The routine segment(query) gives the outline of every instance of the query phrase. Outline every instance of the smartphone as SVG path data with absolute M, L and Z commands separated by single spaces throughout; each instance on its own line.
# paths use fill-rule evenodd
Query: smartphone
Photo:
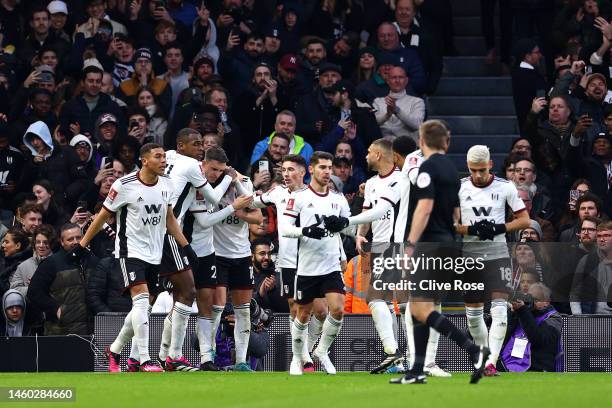
M 536 96 L 537 98 L 546 97 L 546 93 L 545 90 L 541 89 L 540 89 L 536 91 Z
M 110 157 L 106 156 L 104 156 L 101 161 L 101 169 L 108 168 L 112 166 L 112 160 Z
M 134 129 L 135 128 L 139 127 L 139 122 L 135 120 L 131 120 L 133 121 L 130 121 L 129 126 L 130 131 Z
M 87 201 L 78 201 L 77 204 L 77 212 L 80 213 L 86 213 L 87 211 L 88 204 Z
M 260 160 L 259 163 L 259 173 L 261 173 L 264 171 L 269 171 L 269 166 L 268 161 L 264 160 Z
M 155 7 L 156 9 L 161 8 L 165 8 L 165 1 L 163 0 L 155 0 Z
M 580 196 L 580 191 L 578 190 L 570 190 L 570 201 L 576 201 Z

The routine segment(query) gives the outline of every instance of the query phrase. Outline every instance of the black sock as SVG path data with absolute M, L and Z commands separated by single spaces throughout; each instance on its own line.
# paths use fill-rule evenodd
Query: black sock
M 410 372 L 414 374 L 423 374 L 424 363 L 426 354 L 426 350 L 429 337 L 429 327 L 425 324 L 419 322 L 416 318 L 412 317 L 413 321 L 413 332 L 415 348 L 415 359 L 411 368 Z
M 468 352 L 472 357 L 479 352 L 479 347 L 476 345 L 449 320 L 434 309 L 426 319 L 426 324 L 453 341 Z

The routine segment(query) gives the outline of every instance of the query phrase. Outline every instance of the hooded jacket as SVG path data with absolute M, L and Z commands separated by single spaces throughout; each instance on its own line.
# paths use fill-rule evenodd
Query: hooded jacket
M 0 271 L 0 292 L 3 293 L 8 290 L 10 285 L 9 282 L 19 265 L 27 259 L 32 256 L 32 249 L 28 246 L 27 248 L 10 256 L 3 257 L 3 267 Z
M 23 137 L 23 142 L 28 148 L 32 154 L 25 166 L 24 171 L 24 185 L 31 186 L 37 179 L 48 179 L 56 190 L 56 193 L 60 193 L 59 197 L 62 197 L 65 189 L 69 184 L 79 177 L 77 170 L 79 163 L 78 157 L 72 148 L 54 144 L 48 127 L 44 122 L 38 121 L 29 126 Z M 34 161 L 34 157 L 39 155 L 28 139 L 31 133 L 41 138 L 44 143 L 49 147 L 50 152 L 41 163 Z
M 89 156 L 85 162 L 80 161 L 76 169 L 79 177 L 86 178 L 92 180 L 95 178 L 97 171 L 97 167 L 95 162 L 92 158 L 94 153 L 93 145 L 89 138 L 83 135 L 78 134 L 71 139 L 69 145 L 74 149 L 77 144 L 81 142 L 87 143 L 89 147 Z
M 10 337 L 19 337 L 31 335 L 30 324 L 30 319 L 28 319 L 27 306 L 25 297 L 19 292 L 15 290 L 8 290 L 2 297 L 2 312 L 0 320 L 0 335 Z M 9 320 L 6 311 L 7 308 L 16 305 L 22 306 L 23 312 L 20 320 L 16 322 Z

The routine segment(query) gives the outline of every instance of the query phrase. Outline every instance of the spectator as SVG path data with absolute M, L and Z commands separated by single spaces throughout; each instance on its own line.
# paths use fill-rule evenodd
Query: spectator
M 355 160 L 357 156 L 365 157 L 365 151 L 363 155 L 359 154 L 359 155 L 354 154 L 353 146 L 347 141 L 339 141 L 336 146 L 333 152 L 334 157 L 343 157 L 347 159 L 352 163 L 353 163 L 352 170 L 353 175 L 357 181 L 357 182 L 361 183 L 365 182 L 367 178 L 365 170 L 367 163 L 363 165 L 359 164 L 355 164 Z
M 285 298 L 281 296 L 282 291 L 279 282 L 281 282 L 279 273 L 275 273 L 274 263 L 271 259 L 271 242 L 265 238 L 257 238 L 251 242 L 252 260 L 255 280 L 253 297 L 262 308 L 271 310 L 275 313 L 289 313 L 288 303 Z
M 36 196 L 37 200 L 36 204 L 40 205 L 44 211 L 42 220 L 43 224 L 49 224 L 55 227 L 63 225 L 68 219 L 67 215 L 60 204 L 59 204 L 53 187 L 49 181 L 44 179 L 42 179 L 35 182 L 32 189 L 33 194 Z
M 577 243 L 580 231 L 580 227 L 586 216 L 597 217 L 601 217 L 602 202 L 600 198 L 591 193 L 587 193 L 576 199 L 576 204 L 578 220 L 575 224 L 561 232 L 559 238 L 559 242 L 568 242 Z
M 266 63 L 259 63 L 255 68 L 252 74 L 251 84 L 239 97 L 240 102 L 238 110 L 238 117 L 240 117 L 243 128 L 250 130 L 249 138 L 245 132 L 243 140 L 245 151 L 251 151 L 261 136 L 269 134 L 273 131 L 275 119 L 278 112 L 279 100 L 277 94 L 278 86 L 278 82 L 272 78 L 272 68 Z
M 113 157 L 117 158 L 124 170 L 125 175 L 139 170 L 138 163 L 138 157 L 140 146 L 139 142 L 134 138 L 128 137 L 117 140 L 113 152 Z
M 290 138 L 285 133 L 275 132 L 265 152 L 254 164 L 249 173 L 252 180 L 254 188 L 265 191 L 269 188 L 271 182 L 275 175 L 280 174 L 280 169 L 283 157 L 289 153 Z
M 591 186 L 587 179 L 577 179 L 573 184 L 570 190 L 569 195 L 569 199 L 564 213 L 561 218 L 559 225 L 559 230 L 562 231 L 566 228 L 573 226 L 578 220 L 578 208 L 576 208 L 576 202 L 578 198 L 587 193 L 591 191 Z
M 264 36 L 264 53 L 262 58 L 268 65 L 272 66 L 276 66 L 280 59 L 282 55 L 280 51 L 281 47 L 281 43 L 280 30 L 276 27 L 270 27 L 265 31 Z
M 146 110 L 142 108 L 138 107 L 134 107 L 129 109 L 127 114 L 128 120 L 128 137 L 132 138 L 138 141 L 141 146 L 154 140 L 148 138 L 147 130 L 150 118 Z
M 376 119 L 381 128 L 381 132 L 383 136 L 395 137 L 400 136 L 409 136 L 416 142 L 418 142 L 418 129 L 425 117 L 425 102 L 420 98 L 407 95 L 406 88 L 408 81 L 406 73 L 402 67 L 393 67 L 390 71 L 387 82 L 390 89 L 388 96 L 376 98 L 374 104 Z
M 54 0 L 48 4 L 47 9 L 50 15 L 50 31 L 55 37 L 60 38 L 69 44 L 71 41 L 70 35 L 66 32 L 66 25 L 68 18 L 68 11 L 67 4 L 63 1 Z
M 164 135 L 167 129 L 168 123 L 165 116 L 162 112 L 157 103 L 157 99 L 150 87 L 141 87 L 136 94 L 137 103 L 139 107 L 146 109 L 150 119 L 147 129 L 147 137 L 160 145 L 164 145 Z
M 183 69 L 184 57 L 182 49 L 178 42 L 172 42 L 165 45 L 163 55 L 166 69 L 165 73 L 158 76 L 159 79 L 163 79 L 169 84 L 171 91 L 171 101 L 169 115 L 170 119 L 174 114 L 174 107 L 176 106 L 180 93 L 189 87 L 189 76 Z
M 422 62 L 417 51 L 413 48 L 406 48 L 402 47 L 398 32 L 393 24 L 386 22 L 380 25 L 377 32 L 378 46 L 382 53 L 388 53 L 394 56 L 410 80 L 410 86 L 409 93 L 419 95 L 423 94 L 427 89 L 427 76 L 423 68 Z
M 539 228 L 537 241 L 551 242 L 555 241 L 556 233 L 554 225 L 549 221 L 540 217 L 537 213 L 535 215 L 531 215 L 533 211 L 533 205 L 534 193 L 526 185 L 518 185 L 517 188 L 519 196 L 524 202 L 526 210 L 530 213 L 531 223 L 536 223 L 532 227 L 536 232 Z M 519 240 L 523 237 L 520 233 L 518 236 Z
M 76 31 L 81 32 L 89 33 L 88 27 L 91 26 L 95 28 L 100 24 L 100 22 L 105 20 L 111 23 L 113 33 L 127 34 L 126 27 L 118 22 L 113 20 L 106 14 L 107 2 L 104 0 L 87 0 L 85 9 L 88 17 L 88 20 L 84 23 L 76 28 Z M 93 36 L 98 31 L 91 29 L 91 35 Z
M 572 314 L 612 314 L 612 309 L 606 301 L 609 297 L 609 292 L 612 287 L 612 269 L 610 260 L 612 260 L 612 223 L 606 222 L 597 226 L 596 241 L 597 250 L 588 253 L 581 258 L 576 267 L 576 270 L 571 287 L 570 298 L 570 303 Z
M 352 163 L 347 159 L 343 157 L 335 157 L 332 163 L 332 174 L 337 177 L 342 183 L 342 189 L 337 186 L 338 190 L 336 190 L 350 196 L 348 197 L 349 205 L 352 201 L 352 198 L 359 188 L 359 183 L 355 178 L 352 173 Z
M 2 315 L 0 315 L 0 335 L 6 337 L 15 337 L 41 335 L 31 325 L 31 313 L 26 313 L 27 310 L 25 297 L 19 292 L 14 290 L 10 290 L 3 294 L 2 301 Z
M 52 185 L 59 196 L 63 195 L 66 187 L 78 177 L 77 170 L 79 163 L 79 158 L 71 147 L 58 145 L 53 142 L 47 125 L 40 121 L 38 121 L 29 126 L 23 137 L 23 142 L 31 152 L 31 156 L 25 166 L 24 171 L 23 181 L 31 185 L 35 180 L 47 178 Z
M 58 335 L 75 334 L 86 335 L 92 333 L 93 325 L 92 317 L 86 303 L 87 289 L 87 282 L 93 270 L 97 267 L 98 259 L 90 252 L 79 260 L 72 256 L 71 252 L 78 244 L 83 235 L 79 226 L 75 224 L 65 224 L 60 231 L 61 249 L 40 264 L 33 276 L 28 289 L 27 298 L 32 305 L 46 314 L 45 335 Z
M 530 212 L 530 217 L 534 219 L 538 217 L 548 220 L 552 220 L 555 215 L 552 205 L 552 200 L 545 186 L 536 184 L 537 174 L 534 162 L 530 159 L 522 157 L 517 157 L 514 170 L 514 178 L 513 182 L 518 186 L 524 185 L 534 194 L 532 202 L 532 208 Z
M 107 95 L 101 92 L 101 84 L 103 73 L 103 69 L 98 61 L 89 59 L 84 61 L 84 65 L 81 84 L 83 93 L 68 101 L 64 104 L 59 116 L 60 126 L 60 132 L 69 139 L 73 136 L 80 133 L 90 137 L 94 135 L 96 127 L 95 126 L 96 119 L 103 113 L 109 113 L 115 116 L 122 127 L 125 126 L 123 115 L 118 105 Z
M 259 34 L 253 33 L 249 34 L 246 39 L 243 46 L 239 50 L 237 47 L 240 42 L 239 36 L 232 31 L 229 35 L 225 51 L 221 53 L 219 61 L 219 73 L 227 80 L 231 94 L 235 95 L 239 95 L 246 90 L 251 80 L 253 71 L 256 65 L 262 61 L 263 51 L 263 39 Z
M 0 117 L 0 170 L 2 177 L 0 180 L 0 207 L 5 209 L 11 207 L 10 202 L 14 199 L 14 195 L 17 189 L 22 187 L 21 179 L 23 175 L 24 158 L 22 153 L 17 149 L 10 145 L 10 141 L 7 122 Z
M 251 156 L 250 163 L 252 166 L 268 147 L 271 142 L 273 137 L 276 132 L 281 132 L 288 136 L 290 140 L 290 154 L 300 154 L 306 161 L 308 163 L 313 152 L 313 147 L 300 136 L 295 134 L 296 124 L 296 117 L 291 111 L 285 110 L 278 113 L 274 127 L 274 131 L 270 136 L 259 142 L 256 145 Z
M 542 283 L 534 283 L 529 288 L 528 294 L 532 296 L 534 302 L 528 306 L 523 300 L 516 299 L 512 301 L 512 312 L 507 332 L 507 337 L 501 353 L 500 365 L 508 371 L 518 372 L 531 371 L 537 371 L 554 372 L 563 371 L 563 350 L 561 346 L 561 333 L 563 322 L 560 315 L 550 303 L 551 290 Z M 525 345 L 519 348 L 524 351 L 521 357 L 511 350 L 519 347 L 520 341 Z
M 2 239 L 1 247 L 3 255 L 1 259 L 2 263 L 2 266 L 0 270 L 0 293 L 3 294 L 8 290 L 10 286 L 9 282 L 12 278 L 18 266 L 32 255 L 29 238 L 24 232 L 17 228 L 11 228 L 6 233 Z
M 516 114 L 521 132 L 525 129 L 525 120 L 535 97 L 541 97 L 545 96 L 548 89 L 545 79 L 537 70 L 542 54 L 539 47 L 535 41 L 531 39 L 525 38 L 516 43 L 516 57 L 517 65 L 512 72 L 512 89 Z
M 107 312 L 115 312 L 128 313 L 131 309 L 131 298 L 124 293 L 125 286 L 124 281 L 121 275 L 113 272 L 117 270 L 115 264 L 120 262 L 113 257 L 107 257 L 100 260 L 96 268 L 91 271 L 87 286 L 87 303 L 89 308 L 94 315 Z
M 16 218 L 22 229 L 28 236 L 32 237 L 35 231 L 36 227 L 42 224 L 42 221 L 44 210 L 40 205 L 33 203 L 29 204 L 25 204 L 17 209 Z
M 393 24 L 396 28 L 398 32 L 400 41 L 404 47 L 416 49 L 427 75 L 427 84 L 425 90 L 425 94 L 433 94 L 436 89 L 442 73 L 442 50 L 436 45 L 435 34 L 428 30 L 426 25 L 422 24 L 415 19 L 416 13 L 416 6 L 414 0 L 400 0 L 396 2 L 395 15 L 395 21 Z
M 513 141 L 511 149 L 510 154 L 521 155 L 532 159 L 532 151 L 533 149 L 531 143 L 528 138 L 524 137 L 519 137 Z
M 52 110 L 52 102 L 53 96 L 51 92 L 45 89 L 38 88 L 34 88 L 30 90 L 28 98 L 28 107 L 19 112 L 19 118 L 13 124 L 12 128 L 11 143 L 16 146 L 22 146 L 22 138 L 27 128 L 33 123 L 40 121 L 44 122 L 49 129 L 55 129 L 58 123 L 57 115 Z
M 120 83 L 117 93 L 118 97 L 123 100 L 130 106 L 134 105 L 136 101 L 136 97 L 138 89 L 143 86 L 148 86 L 158 98 L 160 107 L 165 114 L 171 112 L 172 102 L 172 91 L 167 81 L 159 77 L 155 77 L 152 66 L 152 59 L 151 50 L 144 48 L 140 48 L 135 52 L 134 57 L 135 65 L 134 72 L 131 78 L 127 79 Z
M 294 54 L 284 54 L 281 58 L 278 64 L 276 65 L 278 78 L 277 77 L 278 84 L 277 95 L 279 99 L 279 104 L 281 108 L 295 111 L 295 110 L 300 99 L 307 93 L 307 89 L 304 87 L 303 83 L 298 80 L 298 75 L 300 68 L 298 61 L 298 57 Z
M 32 241 L 34 245 L 34 252 L 32 256 L 19 264 L 14 274 L 10 279 L 10 288 L 16 290 L 25 297 L 33 275 L 42 261 L 52 255 L 54 249 L 57 245 L 57 239 L 55 230 L 51 225 L 43 224 L 37 227 L 34 232 Z
M 370 80 L 375 74 L 377 69 L 376 50 L 374 47 L 364 47 L 359 49 L 358 54 L 358 65 L 354 73 L 352 80 L 355 85 L 358 86 L 363 82 Z
M 342 80 L 329 87 L 324 89 L 324 95 L 329 100 L 332 107 L 330 111 L 330 118 L 338 123 L 328 134 L 323 137 L 316 150 L 323 150 L 332 153 L 334 148 L 338 141 L 343 140 L 349 142 L 359 158 L 365 157 L 365 145 L 369 145 L 372 141 L 381 137 L 380 129 L 377 124 L 375 116 L 367 109 L 359 107 L 354 99 L 354 88 L 348 81 Z M 364 160 L 361 160 L 360 165 L 364 165 Z
M 301 61 L 300 80 L 307 92 L 314 90 L 315 84 L 317 84 L 319 80 L 320 70 L 321 65 L 325 63 L 327 58 L 327 53 L 324 41 L 319 38 L 312 38 L 307 42 L 303 60 Z
M 111 72 L 114 87 L 119 87 L 122 82 L 127 80 L 135 73 L 135 52 L 133 39 L 121 33 L 117 33 L 109 40 L 108 47 L 110 51 L 107 51 L 106 55 L 102 54 L 99 58 L 106 71 Z M 101 21 L 98 31 L 103 30 L 103 25 L 109 26 L 106 21 Z
M 114 85 L 112 76 L 109 72 L 104 72 L 102 80 L 101 92 L 107 94 L 111 99 L 114 102 L 122 109 L 126 109 L 127 105 L 124 101 L 120 99 L 115 96 L 115 85 Z
M 611 163 L 612 157 L 612 136 L 607 133 L 599 133 L 592 141 L 590 152 L 586 154 L 583 153 L 585 149 L 584 142 L 579 142 L 576 138 L 572 137 L 570 141 L 570 145 L 568 153 L 568 164 L 577 177 L 583 177 L 590 181 L 592 187 L 591 191 L 602 199 L 604 203 L 602 210 L 607 214 L 612 214 L 612 196 L 610 193 L 611 181 L 608 175 L 612 167 Z
M 389 92 L 388 80 L 390 70 L 395 66 L 399 65 L 399 63 L 395 56 L 385 53 L 376 53 L 377 68 L 370 79 L 359 84 L 356 89 L 356 99 L 363 103 L 371 105 L 376 98 L 386 96 Z
M 334 39 L 330 44 L 327 55 L 328 55 L 327 60 L 331 63 L 339 65 L 342 69 L 342 73 L 343 77 L 348 78 L 352 77 L 358 56 L 357 52 L 360 40 L 357 33 L 349 31 L 338 38 Z

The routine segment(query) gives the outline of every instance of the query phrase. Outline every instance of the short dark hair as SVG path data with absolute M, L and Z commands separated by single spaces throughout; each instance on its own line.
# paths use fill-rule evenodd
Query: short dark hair
M 257 41 L 260 40 L 263 42 L 264 41 L 264 37 L 259 33 L 254 31 L 247 35 L 246 40 L 245 38 L 245 43 L 252 39 L 253 40 Z
M 183 48 L 179 42 L 177 41 L 173 41 L 168 43 L 163 47 L 163 56 L 165 57 L 166 54 L 168 50 L 173 49 L 178 49 L 180 50 L 182 55 L 184 56 L 184 53 Z
M 603 203 L 600 197 L 592 193 L 588 192 L 578 198 L 576 201 L 575 207 L 577 211 L 579 210 L 580 206 L 583 202 L 593 202 L 595 205 L 599 214 L 602 210 Z
M 62 237 L 62 236 L 65 231 L 77 228 L 80 229 L 81 227 L 77 224 L 68 222 L 68 223 L 63 224 L 60 229 L 60 237 Z
M 371 144 L 371 146 L 377 146 L 384 150 L 388 152 L 392 152 L 393 144 L 392 140 L 391 140 L 387 138 L 381 138 L 374 140 Z
M 19 217 L 24 217 L 26 213 L 33 212 L 38 213 L 42 215 L 45 213 L 44 209 L 41 205 L 37 204 L 23 204 L 22 206 L 18 208 Z
M 419 135 L 423 140 L 425 144 L 430 148 L 437 149 L 442 149 L 450 137 L 450 132 L 448 126 L 443 122 L 435 119 L 426 121 L 420 125 L 419 130 Z
M 329 160 L 333 162 L 334 156 L 331 154 L 327 152 L 323 151 L 315 151 L 312 155 L 310 159 L 310 165 L 315 166 L 321 160 Z
M 180 143 L 187 143 L 190 139 L 192 135 L 200 135 L 200 134 L 197 130 L 190 128 L 183 128 L 177 133 L 176 140 L 177 144 Z
M 222 148 L 218 147 L 212 147 L 206 151 L 205 156 L 205 161 L 217 161 L 221 163 L 226 163 L 230 162 L 225 152 Z
M 29 101 L 32 102 L 34 101 L 35 97 L 39 95 L 43 95 L 47 96 L 52 99 L 53 98 L 53 94 L 49 91 L 47 89 L 41 88 L 32 88 L 29 94 Z
M 35 246 L 36 236 L 39 234 L 46 236 L 49 241 L 49 245 L 51 249 L 55 249 L 57 246 L 57 241 L 58 239 L 57 234 L 53 226 L 48 224 L 41 224 L 35 228 L 32 237 L 32 245 Z
M 160 148 L 163 149 L 163 148 L 160 144 L 154 143 L 145 143 L 140 149 L 140 157 L 143 157 L 151 152 L 152 150 Z
M 307 166 L 306 161 L 301 155 L 297 154 L 287 154 L 282 158 L 282 162 L 286 162 L 286 161 L 294 163 L 301 166 L 304 168 L 308 167 Z
M 147 123 L 149 123 L 151 119 L 149 114 L 145 108 L 138 106 L 133 106 L 129 108 L 127 112 L 127 117 L 129 121 L 129 118 L 135 115 L 140 115 L 144 117 Z
M 323 39 L 317 37 L 313 38 L 312 38 L 306 42 L 306 49 L 309 45 L 316 44 L 321 44 L 324 48 L 326 47 L 326 43 Z
M 83 69 L 82 74 L 82 79 L 84 80 L 87 76 L 88 74 L 93 73 L 99 74 L 103 76 L 104 75 L 104 71 L 98 67 L 96 66 L 90 65 Z
M 521 161 L 527 161 L 532 164 L 534 169 L 538 168 L 537 167 L 534 160 L 528 157 L 523 155 L 520 155 L 515 158 L 514 163 L 515 164 Z
M 254 253 L 257 246 L 262 245 L 272 246 L 272 242 L 267 238 L 263 237 L 259 237 L 251 241 L 251 252 Z
M 407 136 L 399 136 L 394 139 L 392 143 L 392 147 L 393 151 L 403 157 L 405 157 L 409 154 L 413 152 L 418 148 L 415 142 L 411 137 Z
M 587 215 L 582 221 L 581 225 L 582 227 L 582 223 L 585 221 L 593 222 L 596 226 L 600 225 L 602 223 L 602 219 L 598 217 Z
M 286 140 L 289 144 L 291 141 L 288 135 L 284 133 L 280 132 L 275 132 L 273 137 L 271 138 L 273 139 L 277 137 Z

